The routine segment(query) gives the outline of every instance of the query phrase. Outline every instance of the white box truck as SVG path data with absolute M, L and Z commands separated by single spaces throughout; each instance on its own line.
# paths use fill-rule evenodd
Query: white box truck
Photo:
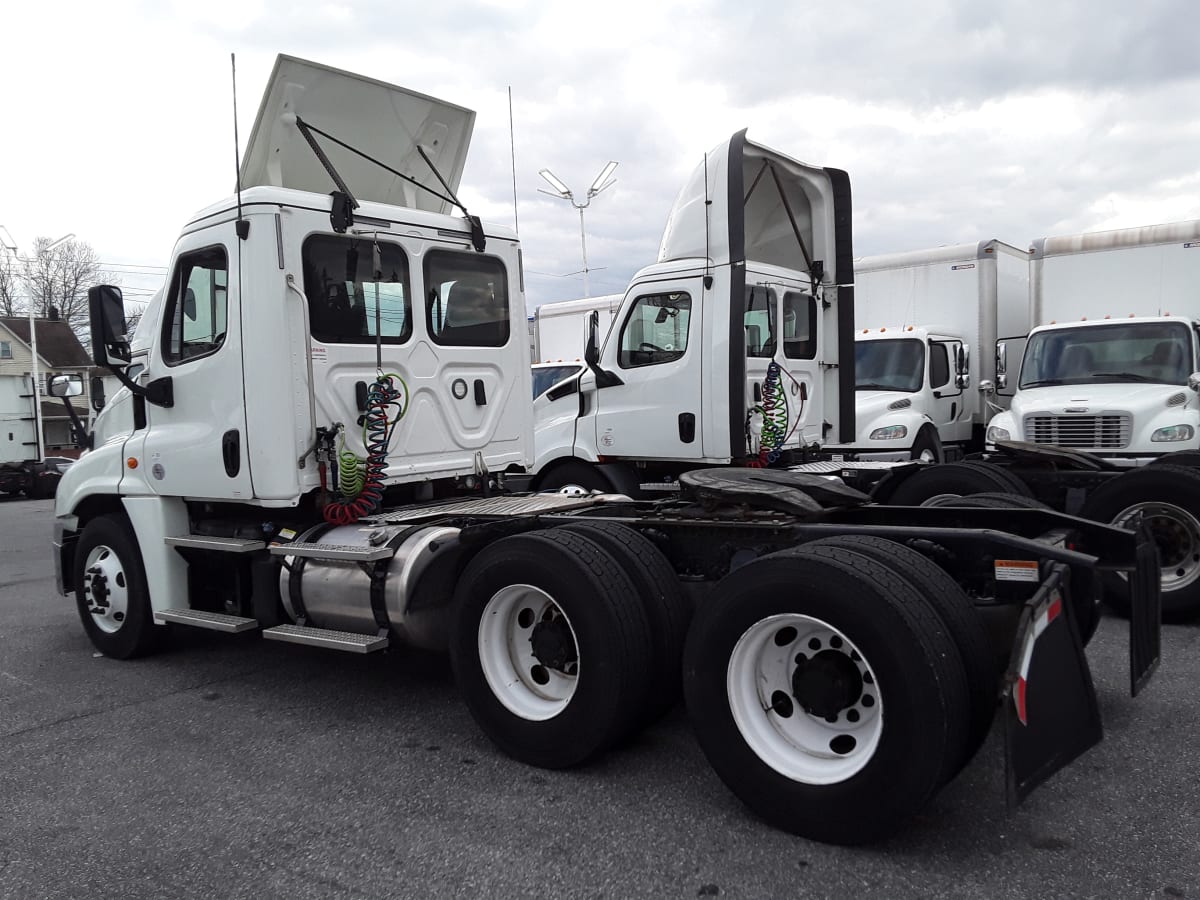
M 828 448 L 854 454 L 861 459 L 953 459 L 983 447 L 984 431 L 996 400 L 984 390 L 994 383 L 994 350 L 997 337 L 1024 336 L 1029 330 L 1028 253 L 996 239 L 926 250 L 861 258 L 855 261 L 856 346 L 855 351 L 857 438 L 851 446 Z
M 865 496 L 820 478 L 756 470 L 703 470 L 685 475 L 681 498 L 654 503 L 579 491 L 518 495 L 504 492 L 504 476 L 532 464 L 529 350 L 517 235 L 468 216 L 454 198 L 473 120 L 470 111 L 376 81 L 282 56 L 276 66 L 240 171 L 244 187 L 187 222 L 171 257 L 168 285 L 127 341 L 120 290 L 101 285 L 90 292 L 93 355 L 124 383 L 97 419 L 90 449 L 64 476 L 56 498 L 55 563 L 90 640 L 105 655 L 126 658 L 150 651 L 171 627 L 197 627 L 360 653 L 412 645 L 448 651 L 462 695 L 478 725 L 504 751 L 535 766 L 566 767 L 597 756 L 667 711 L 682 691 L 704 752 L 728 787 L 769 822 L 818 840 L 858 844 L 895 831 L 965 765 L 987 734 L 1003 696 L 1009 796 L 1017 800 L 1100 738 L 1099 712 L 1075 620 L 1091 606 L 1098 553 L 1124 574 L 1135 623 L 1151 638 L 1133 645 L 1132 685 L 1140 688 L 1157 662 L 1157 586 L 1146 536 L 1041 511 L 906 509 L 869 505 Z M 700 460 L 746 452 L 742 418 L 704 416 L 704 394 L 721 390 L 744 400 L 771 360 L 744 356 L 747 290 L 802 318 L 780 336 L 807 391 L 804 440 L 837 428 L 839 337 L 851 337 L 850 185 L 844 172 L 802 165 L 737 135 L 710 153 L 682 196 L 664 243 L 664 260 L 639 276 L 602 358 L 593 353 L 580 398 L 599 409 L 597 446 L 616 453 L 640 433 Z M 681 391 L 670 374 L 683 371 L 697 386 Z
M 1174 618 L 1191 617 L 1200 611 L 1200 301 L 1200 221 L 1186 222 L 1041 239 L 1031 245 L 1031 308 L 1034 327 L 1027 339 L 1002 335 L 996 350 L 996 391 L 1014 391 L 1010 409 L 991 418 L 986 435 L 992 473 L 952 468 L 932 469 L 883 487 L 895 503 L 918 503 L 949 494 L 1017 489 L 1054 508 L 1117 525 L 1145 524 L 1158 545 L 1164 613 Z M 997 474 L 1009 487 L 997 487 Z
M 15 496 L 22 493 L 33 499 L 45 499 L 53 496 L 60 477 L 58 468 L 42 459 L 37 434 L 34 404 L 37 400 L 30 375 L 0 376 L 0 494 Z

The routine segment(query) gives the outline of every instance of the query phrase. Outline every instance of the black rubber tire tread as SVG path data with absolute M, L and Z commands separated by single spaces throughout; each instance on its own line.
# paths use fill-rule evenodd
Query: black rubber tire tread
M 646 613 L 653 653 L 649 688 L 646 694 L 639 724 L 645 726 L 657 721 L 677 703 L 681 694 L 681 674 L 683 649 L 693 610 L 684 595 L 673 567 L 653 542 L 634 529 L 616 522 L 580 522 L 560 527 L 556 530 L 578 533 L 598 542 L 616 558 L 636 588 Z
M 1004 492 L 983 492 L 942 500 L 933 505 L 941 507 L 994 508 L 1051 510 L 1048 505 L 1036 499 L 1023 494 Z
M 751 810 L 775 826 L 812 839 L 839 844 L 864 844 L 892 834 L 924 805 L 942 784 L 951 759 L 958 759 L 965 739 L 968 706 L 966 681 L 958 651 L 938 616 L 900 574 L 864 555 L 834 547 L 812 548 L 798 547 L 765 556 L 733 572 L 719 583 L 710 599 L 698 609 L 685 649 L 684 692 L 689 715 L 703 750 L 721 779 Z M 726 673 L 733 648 L 750 627 L 771 616 L 785 613 L 810 615 L 842 631 L 861 651 L 877 676 L 887 715 L 879 746 L 866 766 L 846 781 L 824 785 L 807 784 L 787 778 L 763 762 L 745 742 L 730 712 Z
M 1111 523 L 1119 514 L 1132 505 L 1159 500 L 1182 508 L 1200 519 L 1200 471 L 1187 466 L 1156 464 L 1128 471 L 1108 481 L 1090 495 L 1085 502 L 1080 515 L 1104 523 Z M 1162 592 L 1162 611 L 1165 620 L 1186 621 L 1200 614 L 1200 579 L 1181 589 Z M 1115 573 L 1103 573 L 1104 603 L 1121 615 L 1129 616 L 1127 589 L 1123 580 Z
M 578 765 L 606 750 L 628 733 L 636 722 L 650 672 L 651 642 L 646 616 L 634 586 L 611 554 L 591 538 L 554 529 L 505 537 L 485 547 L 468 563 L 455 588 L 450 635 L 450 657 L 459 687 L 470 712 L 487 736 L 509 755 L 530 765 L 558 769 Z M 507 709 L 495 696 L 484 677 L 479 658 L 478 628 L 483 609 L 496 591 L 511 584 L 529 584 L 547 591 L 571 621 L 580 654 L 580 674 L 573 697 L 562 712 L 544 721 L 524 720 Z
M 85 525 L 75 551 L 73 578 L 76 606 L 86 633 L 95 647 L 106 656 L 118 659 L 130 659 L 150 653 L 159 646 L 166 630 L 164 626 L 155 626 L 143 563 L 136 539 L 124 516 L 107 515 L 94 518 Z M 117 631 L 110 634 L 98 628 L 86 607 L 84 596 L 84 567 L 92 550 L 99 545 L 107 546 L 120 558 L 129 600 L 125 621 Z
M 910 451 L 911 459 L 919 460 L 924 449 L 929 449 L 933 454 L 935 463 L 942 463 L 945 458 L 944 450 L 936 430 L 930 424 L 921 428 Z
M 543 491 L 554 490 L 570 485 L 578 486 L 588 491 L 597 490 L 604 492 L 614 492 L 614 487 L 603 473 L 587 462 L 570 460 L 552 468 L 535 481 L 535 490 Z
M 954 494 L 965 495 L 996 491 L 1029 494 L 1028 490 L 1018 479 L 997 466 L 971 462 L 957 462 L 936 464 L 922 469 L 907 478 L 894 490 L 889 501 L 889 505 L 919 505 L 932 497 L 943 494 Z M 1020 486 L 1014 489 L 1014 483 Z
M 1176 465 L 1196 468 L 1200 468 L 1200 450 L 1184 450 L 1167 453 L 1151 461 L 1148 465 Z
M 1033 492 L 1024 481 L 1007 467 L 993 463 L 978 461 L 971 461 L 962 463 L 986 471 L 990 476 L 1002 482 L 1007 486 L 1000 489 L 1000 493 L 1008 493 L 1033 498 Z
M 902 572 L 936 612 L 952 637 L 960 653 L 968 688 L 970 715 L 962 757 L 954 771 L 954 775 L 970 762 L 986 738 L 994 719 L 999 696 L 999 679 L 1003 671 L 1003 661 L 996 658 L 985 624 L 964 591 L 951 575 L 922 553 L 898 542 L 871 535 L 840 535 L 814 541 L 804 546 L 839 546 L 868 555 L 898 572 Z

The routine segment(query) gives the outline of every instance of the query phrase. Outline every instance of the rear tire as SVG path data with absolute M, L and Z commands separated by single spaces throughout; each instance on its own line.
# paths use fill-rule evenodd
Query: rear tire
M 1139 511 L 1159 548 L 1163 618 L 1188 619 L 1200 613 L 1200 470 L 1185 466 L 1157 464 L 1124 473 L 1098 488 L 1085 502 L 1080 515 L 1100 522 L 1122 525 L 1131 524 Z M 1105 603 L 1122 615 L 1129 615 L 1129 602 L 1125 577 L 1107 572 L 1103 577 Z
M 888 502 L 892 505 L 905 505 L 916 506 L 925 504 L 928 500 L 946 495 L 956 495 L 961 496 L 989 492 L 1007 492 L 1031 496 L 1028 487 L 1018 478 L 996 465 L 978 462 L 959 462 L 941 464 L 922 469 L 906 479 L 894 490 Z
M 100 652 L 112 658 L 127 659 L 143 655 L 155 649 L 161 640 L 165 627 L 153 624 L 152 611 L 142 559 L 135 538 L 124 519 L 114 516 L 102 516 L 88 522 L 81 535 L 75 553 L 74 583 L 77 609 L 88 637 Z
M 471 560 L 456 586 L 450 637 L 451 662 L 464 700 L 479 726 L 505 753 L 528 764 L 548 768 L 567 768 L 588 760 L 621 739 L 637 720 L 649 679 L 651 642 L 645 614 L 635 588 L 610 554 L 587 537 L 555 530 L 510 536 L 488 545 Z
M 967 717 L 967 688 L 958 651 L 937 616 L 899 574 L 866 557 L 832 547 L 798 548 L 762 557 L 721 580 L 712 599 L 699 609 L 685 648 L 684 691 L 690 717 L 704 753 L 727 786 L 756 813 L 775 826 L 812 839 L 841 844 L 865 843 L 893 832 L 928 801 L 962 751 Z
M 962 662 L 969 694 L 970 716 L 962 757 L 954 766 L 951 777 L 968 764 L 984 741 L 991 727 L 998 702 L 998 681 L 1003 669 L 1002 661 L 997 658 L 984 623 L 960 585 L 946 571 L 920 552 L 897 542 L 869 535 L 841 535 L 815 541 L 804 546 L 811 548 L 821 546 L 840 547 L 869 557 L 904 575 L 936 612 L 953 639 Z
M 652 646 L 651 670 L 644 705 L 637 724 L 643 727 L 657 721 L 677 703 L 681 693 L 681 670 L 683 649 L 692 614 L 691 607 L 684 596 L 674 569 L 655 545 L 636 530 L 617 523 L 580 522 L 556 530 L 580 534 L 598 543 L 615 559 L 634 585 L 646 615 Z

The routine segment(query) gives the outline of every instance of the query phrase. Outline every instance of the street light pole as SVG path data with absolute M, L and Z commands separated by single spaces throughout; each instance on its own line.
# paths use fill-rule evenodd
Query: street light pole
M 548 195 L 567 200 L 579 211 L 583 265 L 583 277 L 584 297 L 590 297 L 588 277 L 589 271 L 586 248 L 586 234 L 584 224 L 584 211 L 589 205 L 592 198 L 615 183 L 615 179 L 610 177 L 619 163 L 610 160 L 594 180 L 587 192 L 583 204 L 576 201 L 572 191 L 548 169 L 541 169 L 538 174 L 553 187 L 555 191 L 538 190 Z
M 30 336 L 30 346 L 32 354 L 31 374 L 35 427 L 35 441 L 36 457 L 39 461 L 44 458 L 42 412 L 41 407 L 40 370 L 34 310 L 34 297 L 30 295 L 27 308 Z M 39 259 L 53 249 L 75 237 L 73 232 L 47 244 L 36 252 Z M 16 259 L 26 262 L 33 261 L 29 258 L 20 256 L 10 236 L 4 246 L 11 251 Z M 8 231 L 0 226 L 6 236 Z

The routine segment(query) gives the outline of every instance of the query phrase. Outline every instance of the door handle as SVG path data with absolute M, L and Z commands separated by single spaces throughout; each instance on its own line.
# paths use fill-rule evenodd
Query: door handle
M 226 473 L 232 479 L 240 473 L 240 432 L 234 429 L 226 432 L 222 439 L 222 455 Z
M 486 392 L 484 383 L 482 379 L 474 379 L 474 398 L 476 406 L 483 406 L 487 404 Z
M 681 413 L 678 417 L 678 429 L 681 442 L 689 444 L 693 442 L 695 438 L 695 414 L 689 413 Z

